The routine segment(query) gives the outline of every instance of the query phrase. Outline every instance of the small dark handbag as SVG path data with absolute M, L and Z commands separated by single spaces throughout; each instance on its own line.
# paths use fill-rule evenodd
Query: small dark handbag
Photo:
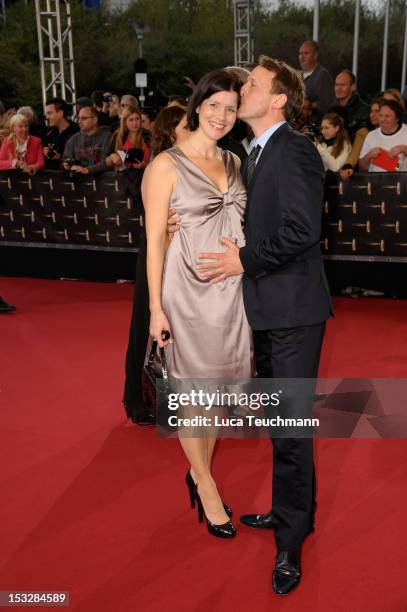
M 160 361 L 158 363 L 156 357 L 158 344 L 155 339 L 152 344 L 148 360 L 143 369 L 142 374 L 142 391 L 144 400 L 151 408 L 156 417 L 157 424 L 163 427 L 169 428 L 168 419 L 169 414 L 168 405 L 168 397 L 170 389 L 165 351 L 164 347 L 159 348 Z

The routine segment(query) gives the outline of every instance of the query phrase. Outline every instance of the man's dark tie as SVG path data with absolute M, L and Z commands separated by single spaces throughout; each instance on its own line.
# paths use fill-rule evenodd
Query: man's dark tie
M 253 148 L 248 157 L 247 160 L 246 170 L 247 186 L 248 187 L 253 177 L 255 171 L 256 165 L 256 160 L 261 150 L 261 146 L 257 144 L 257 146 Z

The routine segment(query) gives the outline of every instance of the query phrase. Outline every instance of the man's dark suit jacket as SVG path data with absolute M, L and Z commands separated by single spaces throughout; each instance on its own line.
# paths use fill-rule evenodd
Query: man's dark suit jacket
M 287 124 L 283 124 L 269 139 L 259 156 L 253 177 L 248 188 L 248 198 L 244 230 L 247 244 L 240 249 L 240 258 L 244 269 L 243 288 L 245 308 L 249 323 L 254 330 L 281 329 L 311 325 L 326 320 L 333 312 L 320 249 L 321 221 L 325 173 L 319 154 L 307 137 L 291 129 Z

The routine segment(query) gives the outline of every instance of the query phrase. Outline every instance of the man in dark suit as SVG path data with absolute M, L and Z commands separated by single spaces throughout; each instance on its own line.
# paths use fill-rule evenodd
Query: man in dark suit
M 246 246 L 239 248 L 226 238 L 219 239 L 228 249 L 223 253 L 202 253 L 201 257 L 214 260 L 197 266 L 212 282 L 243 273 L 243 287 L 246 313 L 253 331 L 257 373 L 260 378 L 316 378 L 325 324 L 332 310 L 319 244 L 321 227 L 324 175 L 323 165 L 315 147 L 305 136 L 291 129 L 288 124 L 301 110 L 304 93 L 303 83 L 296 71 L 285 63 L 262 56 L 241 92 L 242 98 L 238 116 L 249 124 L 255 136 L 243 174 L 248 192 L 245 226 Z M 258 529 L 274 529 L 277 548 L 276 564 L 273 573 L 273 587 L 276 593 L 285 594 L 297 586 L 301 577 L 300 552 L 302 541 L 314 529 L 315 481 L 312 438 L 273 438 L 272 511 L 266 514 L 243 515 L 241 522 Z

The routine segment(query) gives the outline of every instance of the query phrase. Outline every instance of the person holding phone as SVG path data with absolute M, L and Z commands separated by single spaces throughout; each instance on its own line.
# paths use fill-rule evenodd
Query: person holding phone
M 114 151 L 106 160 L 106 165 L 110 168 L 115 168 L 118 170 L 125 170 L 130 168 L 143 169 L 147 166 L 150 156 L 150 148 L 146 143 L 142 133 L 142 118 L 141 113 L 136 107 L 128 107 L 123 110 L 120 122 L 120 126 L 113 136 L 114 142 Z

